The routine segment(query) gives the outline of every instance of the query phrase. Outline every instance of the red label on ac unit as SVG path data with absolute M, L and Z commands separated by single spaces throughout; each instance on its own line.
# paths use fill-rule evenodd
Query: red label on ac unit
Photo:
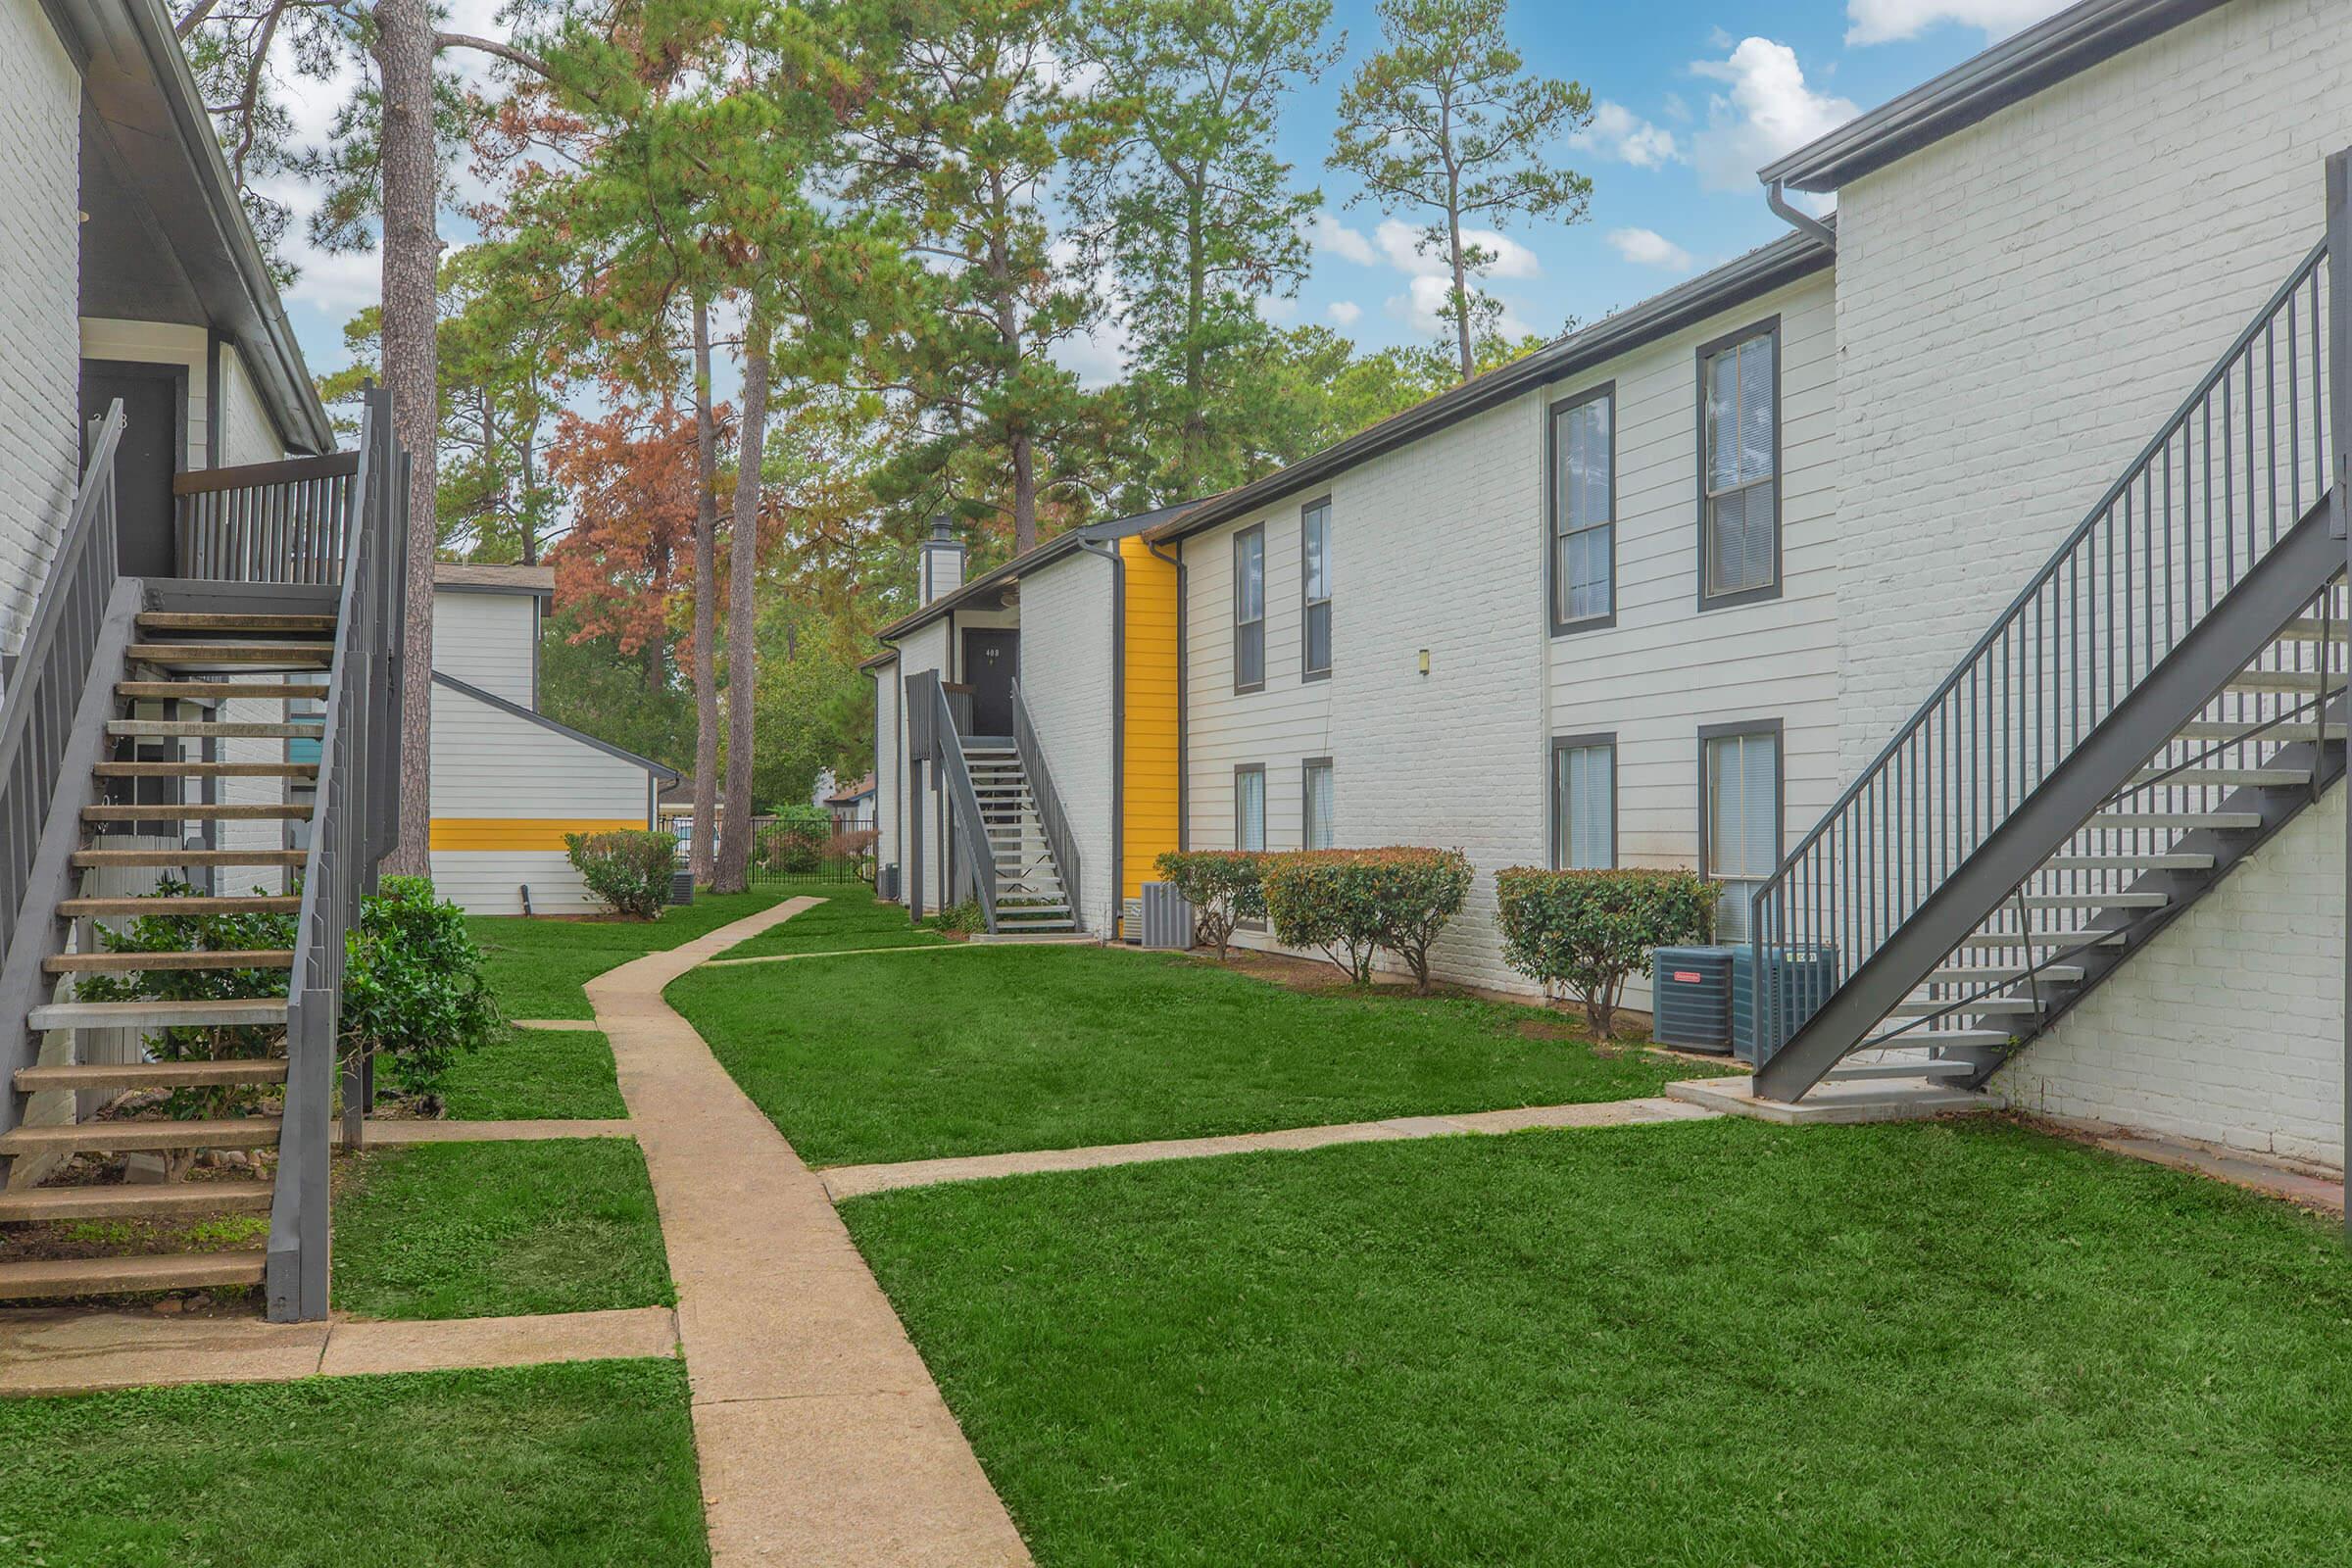
M 1676 983 L 1685 983 L 1695 984 L 1701 981 L 1702 977 L 1697 971 L 1673 971 L 1671 978 Z

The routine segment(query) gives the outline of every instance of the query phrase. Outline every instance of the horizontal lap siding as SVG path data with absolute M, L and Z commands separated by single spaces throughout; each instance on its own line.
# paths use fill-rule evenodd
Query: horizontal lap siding
M 525 707 L 535 707 L 536 599 L 523 594 L 437 591 L 434 596 L 433 669 Z
M 1157 857 L 1176 849 L 1180 841 L 1179 699 L 1180 695 L 1177 580 L 1176 568 L 1140 538 L 1128 538 L 1119 545 L 1126 564 L 1125 734 L 1123 815 L 1122 898 L 1140 898 L 1143 881 L 1155 878 Z
M 437 887 L 476 912 L 511 912 L 519 906 L 518 885 L 529 882 L 535 908 L 584 908 L 593 904 L 560 845 L 562 832 L 647 826 L 651 775 L 642 767 L 445 686 L 434 687 L 431 744 L 432 865 Z
M 0 246 L 0 428 L 8 433 L 0 454 L 0 653 L 17 653 L 57 537 L 70 514 L 77 476 L 78 350 L 75 321 L 78 270 L 78 74 L 55 34 L 39 0 L 0 0 L 0 200 L 8 212 L 7 244 Z
M 1842 758 L 1848 771 L 1863 765 L 1950 669 L 2190 390 L 2323 231 L 2325 156 L 2352 143 L 2352 5 L 2343 0 L 2237 0 L 1857 182 L 1840 194 L 1839 317 L 1846 568 L 1840 599 Z M 2339 801 L 2274 842 L 2021 1059 L 2004 1083 L 2026 1105 L 2309 1157 L 2342 1159 L 2341 978 L 2317 955 L 2341 952 L 2343 913 Z

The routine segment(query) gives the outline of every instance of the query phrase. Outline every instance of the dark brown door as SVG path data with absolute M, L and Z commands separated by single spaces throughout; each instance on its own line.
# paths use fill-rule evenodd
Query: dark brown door
M 116 400 L 122 402 L 126 421 L 114 460 L 121 572 L 136 576 L 171 576 L 174 569 L 172 481 L 184 449 L 186 373 L 183 368 L 85 360 L 80 370 L 85 459 L 91 421 L 102 418 Z
M 1010 629 L 973 629 L 963 631 L 961 681 L 971 690 L 971 733 L 981 737 L 1008 737 L 1013 734 L 1012 688 L 1018 669 L 1018 631 Z

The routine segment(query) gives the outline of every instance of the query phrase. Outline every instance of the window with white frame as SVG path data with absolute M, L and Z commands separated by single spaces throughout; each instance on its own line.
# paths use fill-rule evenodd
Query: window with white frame
M 1602 869 L 1616 865 L 1615 780 L 1615 749 L 1612 735 L 1565 737 L 1553 742 L 1552 809 L 1553 866 L 1560 869 Z
M 1770 595 L 1779 584 L 1779 538 L 1777 322 L 1769 322 L 1700 351 L 1702 517 L 1702 601 L 1734 600 Z
M 1308 505 L 1302 511 L 1301 544 L 1302 556 L 1302 677 L 1310 680 L 1328 677 L 1332 670 L 1330 552 L 1331 505 L 1328 498 Z
M 1329 758 L 1306 760 L 1302 768 L 1302 847 L 1308 851 L 1334 848 L 1336 841 L 1334 824 L 1335 799 L 1333 763 Z
M 1234 790 L 1234 848 L 1239 851 L 1262 852 L 1266 849 L 1265 769 L 1261 763 L 1236 767 Z
M 1264 684 L 1265 610 L 1265 542 L 1262 524 L 1246 529 L 1235 536 L 1234 566 L 1234 675 L 1236 692 L 1260 690 Z
M 1553 407 L 1550 437 L 1553 621 L 1556 629 L 1605 622 L 1614 612 L 1614 500 L 1613 388 L 1610 384 Z
M 1782 830 L 1780 727 L 1762 724 L 1711 728 L 1701 732 L 1701 874 L 1722 885 L 1716 915 L 1716 940 L 1733 944 L 1749 938 L 1749 911 L 1757 888 L 1776 868 L 1781 858 Z

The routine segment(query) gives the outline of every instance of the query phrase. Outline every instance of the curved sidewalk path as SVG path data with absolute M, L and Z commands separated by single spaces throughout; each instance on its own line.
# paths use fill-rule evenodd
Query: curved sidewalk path
M 821 901 L 803 897 L 608 971 L 586 984 L 596 1022 L 612 1043 L 621 1092 L 652 1176 L 677 1301 L 714 1568 L 763 1564 L 980 1567 L 1030 1562 L 1026 1548 L 909 1341 L 839 1219 L 824 1186 L 720 1065 L 699 1034 L 662 1000 L 665 985 L 707 959 Z

